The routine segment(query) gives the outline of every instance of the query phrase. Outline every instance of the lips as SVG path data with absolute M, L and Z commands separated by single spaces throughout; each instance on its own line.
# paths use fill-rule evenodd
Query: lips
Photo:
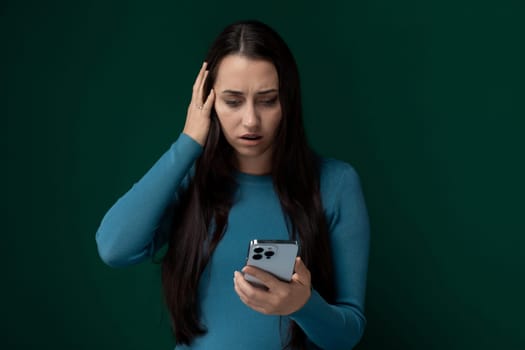
M 256 141 L 261 139 L 262 137 L 261 135 L 257 134 L 245 134 L 240 137 L 240 138 L 244 140 L 251 141 Z

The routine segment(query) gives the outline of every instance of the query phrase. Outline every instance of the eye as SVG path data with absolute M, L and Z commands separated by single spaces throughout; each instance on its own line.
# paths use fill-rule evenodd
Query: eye
M 239 100 L 224 100 L 225 104 L 231 107 L 238 107 L 242 102 Z
M 260 103 L 266 106 L 271 106 L 275 105 L 278 99 L 278 98 L 276 95 L 275 97 L 268 99 L 261 100 Z

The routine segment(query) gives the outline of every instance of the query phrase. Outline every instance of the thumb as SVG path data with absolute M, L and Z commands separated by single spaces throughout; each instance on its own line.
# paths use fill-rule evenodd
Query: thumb
M 292 279 L 302 284 L 309 284 L 310 282 L 310 273 L 308 269 L 300 257 L 297 257 L 295 263 L 295 272 L 292 277 Z
M 301 274 L 305 274 L 303 273 L 307 271 L 307 269 L 304 263 L 300 257 L 297 257 L 296 256 L 294 269 L 296 273 Z

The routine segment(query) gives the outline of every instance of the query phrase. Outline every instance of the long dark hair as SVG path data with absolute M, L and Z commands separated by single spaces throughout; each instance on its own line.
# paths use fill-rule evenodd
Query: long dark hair
M 297 66 L 291 52 L 280 36 L 265 24 L 255 21 L 246 21 L 231 24 L 216 38 L 207 55 L 209 73 L 204 89 L 204 96 L 207 96 L 214 84 L 219 64 L 225 56 L 235 54 L 254 59 L 262 59 L 273 63 L 277 71 L 279 80 L 279 99 L 281 104 L 282 118 L 275 140 L 272 169 L 273 184 L 288 222 L 290 238 L 299 240 L 301 248 L 300 255 L 311 273 L 313 287 L 329 302 L 334 302 L 335 290 L 328 230 L 320 193 L 320 170 L 319 159 L 309 147 L 303 127 L 299 77 Z M 236 163 L 232 149 L 223 136 L 216 113 L 212 110 L 210 128 L 202 155 L 196 162 L 195 173 L 188 187 L 181 193 L 167 251 L 162 263 L 162 280 L 165 298 L 171 317 L 176 343 L 189 344 L 197 337 L 206 333 L 206 329 L 200 320 L 197 294 L 200 277 L 214 250 L 224 234 L 236 187 L 235 176 Z M 306 345 L 306 336 L 295 322 L 291 321 L 287 347 L 294 349 L 304 349 Z

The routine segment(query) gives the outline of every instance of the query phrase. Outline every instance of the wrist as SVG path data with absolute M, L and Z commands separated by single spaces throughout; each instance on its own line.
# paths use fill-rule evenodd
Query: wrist
M 195 132 L 191 130 L 187 130 L 186 127 L 183 131 L 183 133 L 192 139 L 203 147 L 205 144 L 207 135 L 203 135 Z

